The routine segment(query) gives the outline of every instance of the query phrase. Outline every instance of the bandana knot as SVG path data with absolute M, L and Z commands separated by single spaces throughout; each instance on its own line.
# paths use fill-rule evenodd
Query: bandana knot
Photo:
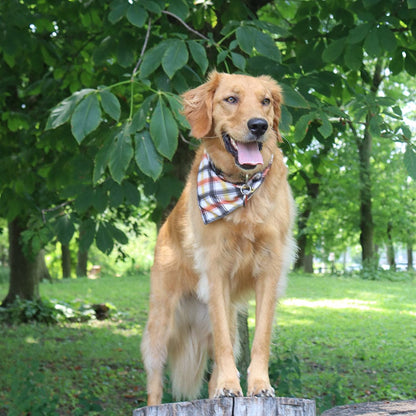
M 245 206 L 247 202 L 253 195 L 256 190 L 260 187 L 271 167 L 273 157 L 265 170 L 257 173 L 245 182 L 237 183 L 233 183 L 226 180 L 218 169 L 214 165 L 206 151 L 199 167 L 197 182 L 197 192 L 198 202 L 201 212 L 204 224 L 208 224 L 224 217 L 238 208 Z

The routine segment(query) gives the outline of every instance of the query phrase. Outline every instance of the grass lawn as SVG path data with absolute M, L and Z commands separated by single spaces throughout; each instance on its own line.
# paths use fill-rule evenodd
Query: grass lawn
M 291 347 L 300 360 L 302 388 L 299 393 L 303 397 L 316 399 L 318 410 L 324 410 L 338 404 L 354 402 L 409 399 L 416 397 L 416 283 L 415 279 L 400 282 L 382 281 L 370 281 L 349 278 L 292 276 L 286 295 L 278 309 L 278 319 L 276 343 L 281 346 Z
M 350 278 L 326 277 L 310 277 L 292 274 L 286 295 L 278 307 L 277 321 L 273 350 L 279 356 L 287 356 L 288 352 L 299 359 L 302 383 L 292 388 L 291 393 L 303 398 L 315 398 L 320 411 L 338 404 L 365 401 L 408 399 L 416 397 L 416 281 L 407 279 L 399 282 L 383 281 L 368 281 Z M 31 415 L 131 415 L 133 408 L 145 405 L 145 379 L 140 358 L 139 344 L 146 316 L 148 289 L 148 275 L 144 273 L 136 276 L 106 277 L 95 280 L 80 279 L 41 284 L 42 297 L 70 301 L 77 300 L 94 303 L 110 302 L 118 312 L 111 320 L 48 326 L 42 325 L 0 326 L 0 415 L 21 415 L 17 410 L 27 410 L 31 400 Z M 0 299 L 6 295 L 7 285 L 0 283 Z M 249 323 L 252 328 L 254 322 L 252 304 Z M 270 377 L 275 381 L 274 369 Z M 36 406 L 44 412 L 36 412 Z

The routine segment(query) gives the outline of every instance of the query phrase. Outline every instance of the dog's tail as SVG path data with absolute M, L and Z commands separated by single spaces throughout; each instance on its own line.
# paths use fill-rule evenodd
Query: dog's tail
M 169 344 L 169 364 L 173 396 L 178 400 L 185 398 L 190 399 L 195 399 L 199 395 L 204 374 L 206 369 L 209 347 L 211 343 L 211 329 L 207 305 L 202 303 L 195 297 L 190 296 L 182 300 L 179 305 L 176 312 L 174 329 Z

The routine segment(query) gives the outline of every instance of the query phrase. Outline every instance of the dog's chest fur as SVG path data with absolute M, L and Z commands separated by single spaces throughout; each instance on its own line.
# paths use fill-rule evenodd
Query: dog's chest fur
M 196 290 L 199 299 L 205 303 L 208 303 L 210 292 L 210 286 L 216 279 L 216 275 L 223 274 L 228 281 L 230 286 L 231 296 L 236 299 L 243 297 L 250 291 L 254 289 L 255 281 L 258 275 L 260 275 L 265 266 L 269 263 L 270 257 L 274 254 L 271 248 L 272 244 L 265 244 L 265 239 L 259 237 L 253 226 L 242 223 L 227 227 L 228 232 L 220 236 L 212 237 L 212 244 L 198 244 L 194 247 L 193 254 L 193 260 L 195 272 L 198 276 L 198 282 Z M 211 272 L 211 278 L 207 277 Z

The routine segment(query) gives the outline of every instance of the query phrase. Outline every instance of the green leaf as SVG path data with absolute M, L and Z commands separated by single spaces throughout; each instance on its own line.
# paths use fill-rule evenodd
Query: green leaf
M 388 107 L 390 107 L 396 104 L 397 100 L 394 98 L 387 96 L 385 97 L 381 96 L 379 97 L 375 97 L 374 101 L 376 104 L 377 105 Z
M 143 27 L 147 19 L 147 13 L 145 9 L 140 6 L 138 2 L 135 2 L 128 7 L 127 11 L 126 16 L 129 22 L 135 26 L 140 28 Z
M 369 124 L 369 130 L 370 134 L 374 137 L 380 137 L 382 128 L 384 123 L 383 117 L 381 115 L 377 115 L 373 117 L 372 117 Z
M 404 58 L 402 54 L 402 50 L 401 48 L 397 48 L 391 60 L 390 59 L 389 67 L 390 71 L 395 75 L 399 74 L 403 69 L 404 65 Z
M 409 174 L 409 176 L 416 180 L 416 151 L 414 147 L 408 144 L 406 147 L 406 150 L 404 156 L 404 163 Z
M 243 71 L 245 70 L 246 64 L 246 60 L 242 55 L 237 53 L 231 52 L 231 58 L 234 65 L 239 69 Z
M 161 1 L 144 0 L 140 0 L 140 1 L 147 10 L 157 15 L 161 13 L 163 6 L 164 8 L 165 3 L 163 0 Z
M 114 239 L 119 243 L 124 245 L 128 243 L 128 238 L 124 232 L 118 228 L 111 224 L 108 224 L 107 227 L 113 238 Z
M 208 61 L 206 53 L 206 49 L 199 43 L 195 41 L 189 41 L 188 44 L 189 49 L 192 57 L 195 62 L 199 67 L 200 68 L 202 73 L 205 74 L 209 64 Z
M 107 90 L 102 90 L 101 92 L 100 90 L 101 103 L 104 111 L 111 117 L 115 120 L 118 121 L 121 113 L 120 103 L 116 96 L 114 94 Z
M 150 122 L 150 133 L 153 140 L 159 153 L 171 160 L 176 150 L 178 142 L 178 133 L 179 135 L 178 127 L 171 112 L 164 102 L 161 96 L 158 101 Z
M 273 39 L 265 33 L 257 31 L 254 46 L 258 53 L 271 59 L 276 62 L 281 62 L 281 53 Z
M 117 207 L 121 205 L 123 203 L 124 199 L 124 195 L 122 185 L 117 183 L 113 181 L 109 181 L 108 183 L 109 191 L 109 202 L 111 207 Z
M 363 0 L 364 7 L 366 8 L 370 8 L 374 6 L 379 3 L 380 3 L 381 0 Z
M 176 120 L 179 122 L 181 126 L 188 130 L 190 129 L 190 126 L 188 122 L 182 112 L 183 108 L 183 106 L 182 102 L 178 96 L 174 95 L 168 95 L 167 98 L 169 105 L 170 108 Z
M 370 56 L 374 57 L 378 57 L 381 54 L 382 50 L 378 34 L 378 30 L 372 29 L 367 36 L 364 43 L 364 48 Z
M 320 118 L 322 122 L 322 124 L 318 129 L 318 130 L 324 138 L 328 138 L 333 132 L 333 127 L 327 116 L 322 111 L 320 114 Z
M 131 122 L 129 122 L 129 133 L 133 135 L 138 131 L 140 131 L 144 129 L 146 125 L 148 112 L 149 112 L 153 102 L 157 98 L 157 94 L 153 94 L 144 99 L 138 111 L 133 114 Z
M 240 49 L 247 53 L 249 55 L 251 55 L 254 47 L 255 45 L 255 41 L 257 34 L 258 30 L 252 27 L 248 26 L 241 26 L 237 29 L 236 34 L 236 38 L 239 45 Z
M 76 199 L 74 203 L 75 208 L 77 211 L 82 213 L 88 210 L 92 205 L 91 200 L 91 196 L 93 191 L 91 187 L 83 187 L 78 191 Z
M 79 247 L 80 251 L 86 252 L 94 241 L 96 226 L 95 222 L 91 219 L 87 219 L 81 223 L 79 230 Z
M 102 186 L 98 186 L 100 187 L 95 188 L 90 196 L 90 200 L 93 207 L 99 213 L 103 213 L 107 207 L 107 203 L 108 201 L 106 191 Z
M 120 65 L 125 68 L 133 64 L 135 59 L 135 55 L 136 45 L 132 42 L 132 38 L 128 35 L 124 33 L 119 40 L 116 51 L 117 60 Z
M 133 205 L 134 206 L 139 206 L 140 202 L 140 193 L 136 185 L 128 181 L 124 181 L 122 185 L 124 194 L 127 202 Z
M 395 36 L 391 29 L 385 26 L 383 26 L 377 29 L 379 41 L 381 46 L 383 50 L 385 50 L 390 53 L 394 52 L 397 46 L 397 41 Z
M 399 128 L 401 128 L 404 138 L 408 141 L 412 138 L 412 134 L 411 131 L 407 125 L 403 125 Z
M 84 96 L 95 91 L 92 89 L 85 89 L 75 93 L 62 101 L 56 106 L 52 110 L 47 122 L 45 129 L 47 130 L 56 128 L 70 120 L 70 119 L 77 104 Z
M 101 121 L 101 112 L 98 99 L 96 94 L 90 94 L 79 103 L 75 109 L 72 115 L 71 120 L 71 127 L 72 133 L 78 143 L 81 143 L 84 138 L 98 127 Z
M 114 139 L 112 147 L 111 155 L 109 161 L 109 167 L 112 178 L 118 183 L 122 182 L 134 153 L 132 144 L 132 140 L 126 124 L 121 131 Z
M 114 245 L 113 241 L 113 237 L 110 231 L 105 223 L 100 223 L 95 239 L 97 247 L 99 250 L 106 254 L 110 254 L 112 250 Z
M 347 45 L 344 56 L 344 61 L 348 68 L 353 69 L 351 70 L 356 70 L 360 69 L 363 64 L 363 54 L 362 49 L 360 45 Z
M 281 119 L 279 125 L 279 130 L 284 131 L 289 131 L 291 126 L 293 122 L 293 118 L 292 115 L 288 109 L 286 105 L 282 105 L 281 108 Z
M 416 54 L 413 54 L 411 50 L 409 49 L 405 49 L 406 55 L 404 63 L 405 70 L 412 76 L 415 76 L 416 74 Z
M 147 78 L 149 75 L 153 74 L 160 65 L 162 61 L 163 56 L 164 56 L 168 41 L 164 41 L 159 44 L 145 53 L 143 59 L 140 69 L 140 78 L 143 79 Z
M 143 173 L 155 180 L 159 177 L 162 171 L 163 165 L 163 160 L 157 152 L 154 144 L 148 132 L 144 131 L 135 135 L 135 158 L 137 165 Z
M 403 114 L 401 109 L 400 106 L 393 106 L 392 109 L 393 113 L 401 118 Z
M 174 14 L 184 20 L 188 17 L 189 12 L 189 8 L 187 2 L 183 0 L 177 0 L 170 2 L 170 3 L 168 7 L 168 11 Z
M 110 23 L 114 24 L 120 20 L 125 14 L 129 5 L 128 1 L 120 0 L 118 2 L 114 2 L 110 4 L 111 10 L 108 16 L 108 21 L 109 19 Z
M 303 96 L 288 85 L 283 83 L 280 83 L 281 88 L 282 88 L 284 100 L 284 104 L 287 106 L 297 108 L 309 108 L 309 104 Z
M 93 179 L 93 183 L 96 184 L 100 179 L 104 173 L 108 165 L 113 149 L 113 138 L 111 137 L 106 140 L 104 144 L 101 148 L 97 153 L 94 162 Z
M 340 57 L 344 50 L 345 45 L 346 41 L 346 38 L 341 38 L 331 42 L 323 52 L 322 57 L 322 58 L 325 62 L 332 63 L 339 57 Z
M 185 65 L 188 61 L 189 57 L 188 50 L 184 41 L 177 39 L 170 42 L 168 47 L 165 52 L 162 59 L 162 66 L 165 72 L 171 79 L 175 73 Z
M 368 23 L 364 23 L 357 26 L 350 30 L 349 35 L 348 33 L 347 42 L 349 44 L 355 44 L 363 41 L 367 35 L 370 29 L 371 25 Z
M 57 219 L 55 225 L 55 232 L 60 243 L 64 245 L 68 245 L 73 236 L 75 229 L 73 222 L 67 214 L 64 214 Z
M 309 126 L 310 123 L 316 118 L 316 114 L 313 112 L 304 115 L 300 117 L 295 126 L 294 139 L 295 142 L 300 142 L 305 136 L 308 130 Z
M 226 50 L 222 50 L 217 56 L 217 65 L 219 65 L 221 63 L 227 58 L 229 50 L 228 52 L 227 48 Z
M 416 0 L 407 0 L 408 8 L 411 9 L 416 9 Z

